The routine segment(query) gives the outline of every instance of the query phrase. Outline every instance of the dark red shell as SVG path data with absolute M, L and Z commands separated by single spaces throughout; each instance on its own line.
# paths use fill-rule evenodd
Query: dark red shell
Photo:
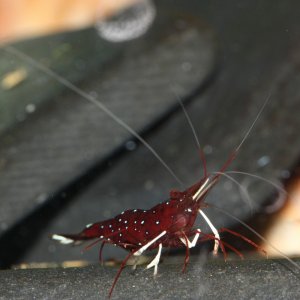
M 182 244 L 179 237 L 183 237 L 183 234 L 190 236 L 193 230 L 193 226 L 195 222 L 199 208 L 205 205 L 202 198 L 197 201 L 193 200 L 193 196 L 198 189 L 202 186 L 204 179 L 203 179 L 183 192 L 174 190 L 170 192 L 170 200 L 164 202 L 156 205 L 150 209 L 146 210 L 136 209 L 127 210 L 111 219 L 87 225 L 81 233 L 73 235 L 59 235 L 75 241 L 86 240 L 100 238 L 107 242 L 111 243 L 128 250 L 137 250 L 158 236 L 165 230 L 166 234 L 148 248 L 149 250 L 157 248 L 158 244 L 162 243 L 164 247 L 177 247 Z

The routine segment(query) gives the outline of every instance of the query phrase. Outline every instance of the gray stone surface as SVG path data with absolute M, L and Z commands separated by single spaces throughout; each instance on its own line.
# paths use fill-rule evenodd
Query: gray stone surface
M 298 298 L 300 293 L 299 274 L 297 275 L 282 265 L 287 262 L 267 260 L 230 261 L 226 263 L 219 261 L 210 261 L 204 264 L 195 261 L 190 264 L 185 274 L 181 274 L 182 258 L 179 258 L 176 264 L 162 263 L 159 268 L 159 275 L 154 280 L 151 269 L 144 271 L 141 266 L 136 272 L 132 272 L 129 268 L 125 268 L 118 281 L 111 299 L 238 299 L 282 299 L 286 300 Z M 106 299 L 110 288 L 118 268 L 104 267 L 94 265 L 84 268 L 62 269 L 44 269 L 0 271 L 0 299 Z

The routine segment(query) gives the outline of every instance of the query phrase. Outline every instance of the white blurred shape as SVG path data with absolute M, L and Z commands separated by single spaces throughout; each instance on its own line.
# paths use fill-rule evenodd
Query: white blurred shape
M 107 19 L 103 20 L 103 19 L 96 22 L 95 26 L 100 36 L 105 39 L 111 42 L 122 42 L 131 40 L 139 37 L 143 35 L 149 28 L 153 22 L 156 15 L 156 10 L 154 5 L 151 0 L 140 0 L 132 5 L 120 11 L 113 16 Z

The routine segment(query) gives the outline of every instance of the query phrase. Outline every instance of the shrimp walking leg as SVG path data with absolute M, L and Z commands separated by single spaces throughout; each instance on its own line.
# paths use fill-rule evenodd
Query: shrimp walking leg
M 196 233 L 197 232 L 192 241 L 192 243 L 188 238 L 184 237 L 180 237 L 181 242 L 186 246 L 189 248 L 192 248 L 196 246 L 198 240 L 201 233 L 201 230 L 200 229 L 196 229 Z
M 147 265 L 146 269 L 148 269 L 152 267 L 154 267 L 154 276 L 156 276 L 158 272 L 158 265 L 160 260 L 162 248 L 162 242 L 161 244 L 160 242 L 159 247 L 157 254 L 153 260 Z
M 153 244 L 160 238 L 166 234 L 166 231 L 162 231 L 159 235 L 146 244 L 138 250 L 135 253 L 134 251 L 134 256 L 139 256 Z
M 190 257 L 190 253 L 189 249 L 190 249 L 188 246 L 189 242 L 187 237 L 185 233 L 183 231 L 183 237 L 185 241 L 186 249 L 186 253 L 183 267 L 182 272 L 183 273 L 185 272 L 187 264 L 188 264 Z
M 137 255 L 134 259 L 134 262 L 132 266 L 132 270 L 136 270 L 137 265 L 139 260 L 139 258 Z
M 200 209 L 199 208 L 199 212 L 202 216 L 214 234 L 215 238 L 215 241 L 213 253 L 215 255 L 217 255 L 220 244 L 220 236 L 218 231 L 215 227 L 211 222 L 204 212 Z

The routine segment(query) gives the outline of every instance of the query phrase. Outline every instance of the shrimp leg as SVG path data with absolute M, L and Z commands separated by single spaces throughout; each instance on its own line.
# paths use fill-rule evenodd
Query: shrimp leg
M 139 256 L 153 244 L 160 238 L 166 234 L 166 231 L 162 231 L 159 235 L 146 244 L 138 250 L 132 255 L 136 256 Z
M 215 256 L 217 255 L 220 244 L 220 236 L 218 231 L 215 227 L 211 222 L 204 212 L 200 209 L 199 208 L 199 212 L 202 216 L 212 231 L 215 237 L 215 241 L 213 253 Z
M 192 241 L 192 242 L 186 237 L 180 237 L 181 242 L 186 246 L 189 248 L 192 248 L 196 246 L 198 240 L 201 233 L 201 230 L 200 229 L 196 229 L 196 233 L 197 232 Z
M 153 260 L 147 265 L 146 269 L 148 269 L 152 267 L 154 267 L 154 276 L 156 276 L 158 272 L 158 265 L 160 260 L 162 248 L 162 242 L 161 244 L 160 242 L 159 247 L 157 254 Z
M 162 247 L 162 243 L 160 243 L 158 252 L 155 258 L 147 265 L 146 269 L 150 269 L 148 268 L 154 267 L 154 276 L 157 274 L 159 261 L 160 261 Z M 154 243 L 160 238 L 166 234 L 166 231 L 163 231 L 156 237 L 142 247 L 133 254 L 135 256 L 139 256 L 146 250 Z M 137 265 L 134 265 L 134 269 L 135 267 Z

